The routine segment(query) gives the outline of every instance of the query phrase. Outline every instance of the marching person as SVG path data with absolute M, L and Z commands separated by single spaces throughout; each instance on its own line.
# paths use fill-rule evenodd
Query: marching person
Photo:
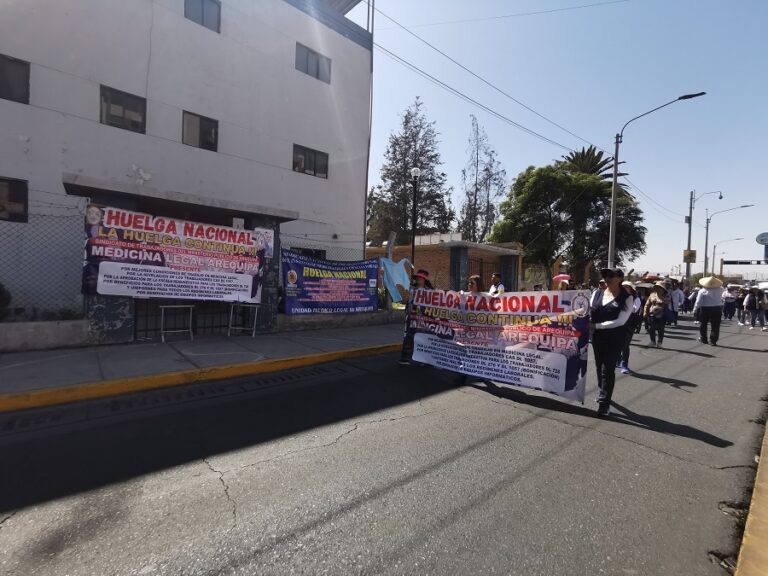
M 723 292 L 723 318 L 727 320 L 732 320 L 736 310 L 736 298 L 737 296 L 735 290 L 732 288 L 726 288 Z
M 662 282 L 656 282 L 653 287 L 650 295 L 645 304 L 643 315 L 648 321 L 650 340 L 653 347 L 662 348 L 665 330 L 665 324 L 664 311 L 670 300 L 665 284 Z
M 403 366 L 407 366 L 411 365 L 414 346 L 414 332 L 411 328 L 410 323 L 410 316 L 413 304 L 409 298 L 406 319 L 405 331 L 401 353 L 401 358 L 397 363 Z M 423 269 L 419 269 L 412 275 L 410 295 L 413 296 L 415 290 L 419 288 L 433 290 L 433 286 L 429 279 L 429 272 Z
M 685 295 L 680 286 L 677 280 L 672 280 L 672 291 L 670 295 L 671 305 L 674 316 L 674 321 L 673 319 L 674 326 L 677 326 L 680 312 L 685 301 Z
M 480 293 L 485 291 L 484 286 L 482 279 L 479 275 L 471 275 L 468 280 L 468 292 L 472 294 Z
M 505 290 L 505 288 L 501 281 L 501 275 L 497 272 L 493 272 L 491 280 L 491 285 L 489 290 L 489 294 L 493 296 L 497 296 L 503 294 Z
M 632 312 L 632 299 L 621 286 L 624 276 L 623 270 L 615 268 L 603 268 L 601 273 L 606 283 L 606 289 L 600 288 L 591 296 L 590 319 L 595 328 L 592 340 L 599 391 L 597 399 L 598 405 L 597 416 L 605 416 L 609 414 L 610 404 L 615 382 L 615 369 L 624 343 L 627 330 L 626 324 Z
M 635 327 L 641 323 L 642 313 L 642 303 L 641 299 L 637 293 L 633 284 L 628 281 L 624 281 L 621 285 L 623 290 L 625 290 L 632 302 L 632 312 L 626 324 L 626 335 L 620 358 L 619 367 L 623 375 L 631 372 L 628 365 L 631 341 L 635 332 Z
M 766 331 L 765 322 L 765 294 L 756 286 L 752 286 L 744 301 L 744 306 L 745 310 L 749 315 L 750 326 L 749 329 L 752 330 L 755 328 L 755 324 L 758 318 L 762 331 Z
M 736 310 L 738 325 L 740 326 L 744 326 L 746 322 L 746 313 L 745 309 L 744 304 L 747 294 L 747 290 L 740 288 L 737 295 L 736 300 Z
M 723 285 L 722 281 L 713 276 L 700 279 L 699 283 L 702 288 L 699 291 L 694 306 L 694 316 L 698 313 L 700 334 L 698 341 L 704 344 L 709 343 L 715 347 L 719 338 L 719 332 L 722 314 L 722 299 Z M 711 323 L 711 328 L 708 339 L 707 328 Z

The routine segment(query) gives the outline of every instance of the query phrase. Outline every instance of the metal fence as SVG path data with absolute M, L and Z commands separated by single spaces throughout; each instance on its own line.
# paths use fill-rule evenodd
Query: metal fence
M 11 294 L 11 302 L 5 320 L 49 320 L 70 319 L 82 317 L 83 301 L 81 294 L 81 275 L 84 251 L 83 213 L 75 209 L 56 214 L 29 213 L 28 223 L 19 223 L 0 221 L 0 281 Z

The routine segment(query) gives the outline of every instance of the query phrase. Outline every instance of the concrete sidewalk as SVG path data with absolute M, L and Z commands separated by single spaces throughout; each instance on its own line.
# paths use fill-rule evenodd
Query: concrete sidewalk
M 7 353 L 0 355 L 0 412 L 15 411 L 166 387 L 279 371 L 359 356 L 396 351 L 401 347 L 403 326 L 398 323 L 360 327 L 350 327 L 261 335 L 252 338 L 246 335 L 205 337 L 189 341 L 181 338 L 164 343 L 157 342 L 42 351 Z

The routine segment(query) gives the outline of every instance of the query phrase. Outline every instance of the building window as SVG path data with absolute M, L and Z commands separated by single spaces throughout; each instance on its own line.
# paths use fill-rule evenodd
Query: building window
M 29 100 L 30 64 L 26 62 L 2 55 L 0 55 L 0 98 L 25 104 L 29 104 Z
M 184 144 L 213 151 L 217 151 L 218 136 L 218 121 L 208 118 L 187 112 L 183 112 L 183 121 L 182 140 Z
M 0 178 L 0 221 L 20 222 L 24 223 L 28 221 L 28 189 L 26 181 L 4 178 Z
M 324 56 L 297 42 L 296 47 L 295 68 L 322 81 L 330 84 L 331 70 L 331 59 Z
M 293 170 L 322 178 L 328 178 L 328 154 L 298 145 L 294 145 L 293 158 Z
M 146 126 L 145 122 L 146 116 L 146 99 L 105 86 L 101 86 L 101 110 L 100 123 L 141 133 L 145 133 Z
M 221 4 L 219 0 L 185 0 L 185 17 L 215 32 L 220 33 Z

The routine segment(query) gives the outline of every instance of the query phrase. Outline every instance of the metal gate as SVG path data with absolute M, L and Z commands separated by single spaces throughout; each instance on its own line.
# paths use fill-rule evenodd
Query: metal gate
M 206 301 L 196 301 L 172 299 L 134 299 L 135 313 L 135 336 L 137 341 L 159 340 L 160 334 L 160 305 L 187 304 L 194 304 L 193 323 L 193 331 L 195 335 L 213 334 L 222 333 L 226 334 L 229 322 L 230 302 Z M 172 310 L 166 310 L 165 325 L 167 330 L 183 329 L 187 326 L 188 318 L 188 312 L 181 310 Z
M 490 281 L 490 275 L 493 271 L 490 262 L 486 262 L 482 259 L 476 259 L 468 258 L 468 276 L 478 275 L 483 281 L 483 285 Z

